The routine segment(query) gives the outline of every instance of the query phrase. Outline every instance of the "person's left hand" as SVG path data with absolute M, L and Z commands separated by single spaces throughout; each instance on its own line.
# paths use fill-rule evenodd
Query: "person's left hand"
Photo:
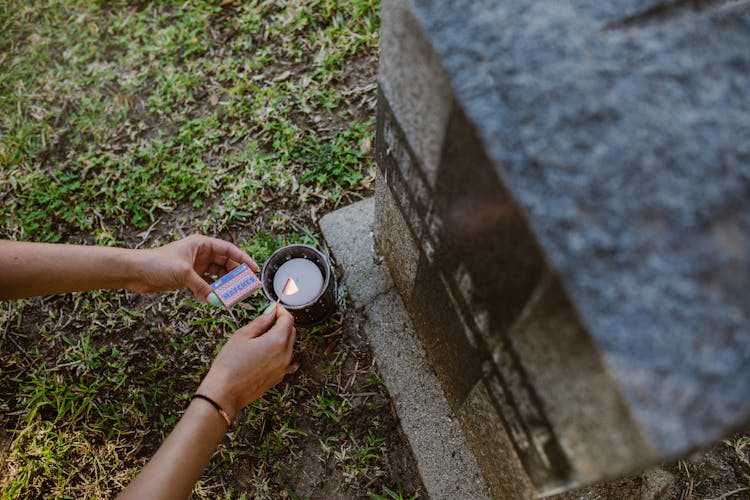
M 254 272 L 259 272 L 259 267 L 246 252 L 227 241 L 196 234 L 155 249 L 139 250 L 139 262 L 138 277 L 132 289 L 142 293 L 172 290 L 183 287 L 189 288 L 199 300 L 206 302 L 211 289 L 203 275 L 222 276 L 242 263 L 247 263 Z

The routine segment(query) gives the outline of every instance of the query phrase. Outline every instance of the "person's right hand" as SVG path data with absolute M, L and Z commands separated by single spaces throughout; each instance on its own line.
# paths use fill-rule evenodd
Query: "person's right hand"
M 264 394 L 267 390 L 282 381 L 285 374 L 296 372 L 296 366 L 290 366 L 296 335 L 293 316 L 280 305 L 269 314 L 263 314 L 233 334 L 216 357 L 208 373 L 198 388 L 197 393 L 207 396 L 219 404 L 233 421 L 241 409 Z
M 248 254 L 230 242 L 201 235 L 196 234 L 157 248 L 135 251 L 138 258 L 138 273 L 131 288 L 136 291 L 142 293 L 173 290 L 182 287 L 188 287 L 197 298 L 205 302 L 212 289 L 204 277 L 206 273 L 222 276 L 241 264 L 246 263 L 254 272 L 259 272 L 260 268 Z

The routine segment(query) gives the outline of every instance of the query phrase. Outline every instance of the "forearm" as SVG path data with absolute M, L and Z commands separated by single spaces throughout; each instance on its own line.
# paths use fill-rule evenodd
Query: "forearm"
M 229 339 L 215 359 L 210 370 L 198 388 L 198 393 L 215 402 L 226 412 L 228 420 L 235 421 L 239 410 L 264 393 L 267 389 L 280 382 L 288 371 L 296 335 L 291 314 L 279 305 L 274 314 L 264 314 L 238 330 Z M 121 499 L 180 499 L 187 498 L 206 464 L 227 431 L 227 422 L 210 402 L 196 397 L 191 403 L 177 426 L 144 469 L 122 494 Z
M 120 495 L 120 499 L 141 499 L 146 498 L 158 500 L 184 499 L 188 497 L 206 465 L 227 431 L 226 423 L 215 409 L 206 401 L 198 399 L 192 401 L 179 423 L 146 466 L 130 485 Z
M 110 247 L 32 243 L 0 240 L 0 299 L 10 299 L 76 291 L 83 291 L 110 288 L 132 288 L 138 277 L 140 253 L 142 251 Z

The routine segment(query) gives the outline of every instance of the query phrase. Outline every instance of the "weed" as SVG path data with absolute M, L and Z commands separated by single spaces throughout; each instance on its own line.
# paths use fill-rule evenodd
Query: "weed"
M 322 435 L 318 437 L 318 442 L 321 449 L 326 457 L 330 457 L 333 452 L 336 448 L 339 438 L 337 435 Z
M 369 140 L 368 125 L 360 123 L 354 123 L 350 128 L 339 133 L 331 140 L 321 141 L 319 137 L 312 135 L 307 136 L 292 149 L 291 156 L 304 167 L 304 173 L 299 177 L 302 183 L 314 182 L 318 188 L 328 190 L 336 200 L 340 188 L 350 188 L 363 179 L 363 174 L 356 167 L 362 164 L 365 156 L 361 144 L 362 140 Z
M 735 453 L 739 460 L 749 468 L 750 468 L 750 436 L 741 436 L 735 439 L 724 441 L 724 443 L 734 449 Z
M 382 455 L 386 450 L 386 438 L 383 436 L 376 436 L 371 433 L 373 432 L 368 432 L 366 439 L 365 445 L 360 449 L 355 452 L 355 459 L 363 466 L 368 466 L 381 459 Z
M 402 487 L 399 483 L 397 486 L 397 492 L 387 487 L 383 487 L 383 494 L 367 493 L 371 500 L 414 500 L 418 498 L 418 495 L 406 496 L 403 492 Z
M 323 393 L 315 396 L 312 414 L 316 417 L 325 416 L 338 423 L 350 407 L 350 400 L 347 398 L 342 398 L 330 389 Z
M 376 371 L 371 369 L 368 373 L 367 381 L 365 383 L 363 387 L 365 388 L 372 389 L 381 386 L 385 385 L 384 381 Z

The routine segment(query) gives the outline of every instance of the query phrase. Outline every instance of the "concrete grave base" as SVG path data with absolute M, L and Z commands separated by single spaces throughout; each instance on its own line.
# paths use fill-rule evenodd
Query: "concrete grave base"
M 463 498 L 480 499 L 491 498 L 490 492 L 456 416 L 451 409 L 421 346 L 400 296 L 389 274 L 388 269 L 376 252 L 373 235 L 374 215 L 374 199 L 369 199 L 338 210 L 323 217 L 320 222 L 321 229 L 335 261 L 343 271 L 342 283 L 353 305 L 355 314 L 361 314 L 365 321 L 365 329 L 378 367 L 392 398 L 404 432 L 410 442 L 424 486 L 430 498 Z

